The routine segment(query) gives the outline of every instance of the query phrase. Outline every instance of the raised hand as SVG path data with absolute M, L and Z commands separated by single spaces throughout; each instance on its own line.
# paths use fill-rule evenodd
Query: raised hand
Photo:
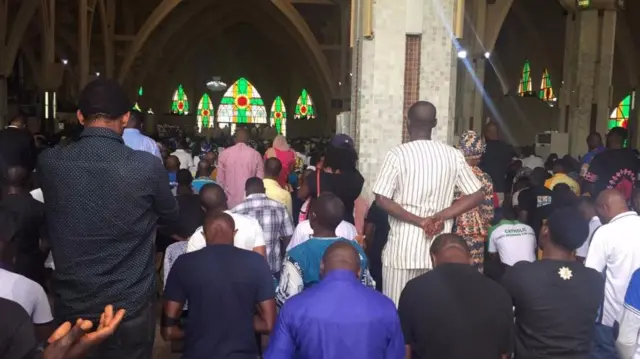
M 56 329 L 52 335 L 48 339 L 49 346 L 44 350 L 43 359 L 79 359 L 85 356 L 89 349 L 99 344 L 112 335 L 117 328 L 124 317 L 125 313 L 125 309 L 120 309 L 114 314 L 114 310 L 112 305 L 108 305 L 101 316 L 99 325 L 96 331 L 88 333 L 94 325 L 91 321 L 78 319 L 73 327 L 70 322 L 66 322 Z

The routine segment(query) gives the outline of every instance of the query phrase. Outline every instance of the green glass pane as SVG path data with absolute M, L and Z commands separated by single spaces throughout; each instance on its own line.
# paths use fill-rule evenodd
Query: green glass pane
M 138 96 L 143 96 L 143 87 L 140 87 L 138 91 Z

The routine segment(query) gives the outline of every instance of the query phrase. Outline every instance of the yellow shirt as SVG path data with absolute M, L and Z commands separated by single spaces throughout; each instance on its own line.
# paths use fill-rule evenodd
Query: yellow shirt
M 263 181 L 265 188 L 266 192 L 266 196 L 270 199 L 274 200 L 281 203 L 285 205 L 290 215 L 292 215 L 292 201 L 291 194 L 286 190 L 281 187 L 277 181 L 270 179 L 265 178 Z
M 559 183 L 563 183 L 569 186 L 572 191 L 577 195 L 580 195 L 580 187 L 578 183 L 573 179 L 567 175 L 562 173 L 555 174 L 545 182 L 545 187 L 551 190 Z

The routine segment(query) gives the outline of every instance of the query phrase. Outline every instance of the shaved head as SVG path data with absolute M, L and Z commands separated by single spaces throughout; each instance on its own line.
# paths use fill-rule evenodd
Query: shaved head
M 354 272 L 359 277 L 361 263 L 359 254 L 354 245 L 344 240 L 339 240 L 328 247 L 323 256 L 321 267 L 321 271 L 323 275 L 333 270 L 346 270 Z
M 408 121 L 409 121 L 408 126 L 411 131 L 429 130 L 436 126 L 437 122 L 436 115 L 437 117 L 437 112 L 435 107 L 432 103 L 425 101 L 418 101 L 412 105 L 409 109 L 407 113 Z
M 448 233 L 439 235 L 432 243 L 431 246 L 430 251 L 434 265 L 434 267 L 440 264 L 449 263 L 456 263 L 471 264 L 471 259 L 470 252 L 467 244 L 465 240 L 457 234 Z
M 199 196 L 201 205 L 207 212 L 221 212 L 227 210 L 227 198 L 225 193 L 221 186 L 217 184 L 213 183 L 208 183 L 201 188 L 199 192 Z
M 271 157 L 265 161 L 264 168 L 264 172 L 265 176 L 273 178 L 277 178 L 282 170 L 282 165 L 281 161 L 277 158 L 275 157 Z
M 623 193 L 615 189 L 607 189 L 600 193 L 596 201 L 596 211 L 602 222 L 603 223 L 607 223 L 616 216 L 629 210 L 626 199 Z
M 165 166 L 167 170 L 171 171 L 175 171 L 179 170 L 180 165 L 180 161 L 177 156 L 173 155 L 169 155 L 165 161 Z
M 208 215 L 205 219 L 203 227 L 207 245 L 222 244 L 233 245 L 234 241 L 235 227 L 235 223 L 233 219 L 229 214 L 222 212 Z

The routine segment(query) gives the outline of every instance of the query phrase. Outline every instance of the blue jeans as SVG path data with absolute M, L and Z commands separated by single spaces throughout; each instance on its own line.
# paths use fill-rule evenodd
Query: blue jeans
M 592 359 L 619 359 L 615 346 L 616 334 L 614 328 L 601 324 L 595 324 L 594 340 L 592 345 L 591 356 Z

